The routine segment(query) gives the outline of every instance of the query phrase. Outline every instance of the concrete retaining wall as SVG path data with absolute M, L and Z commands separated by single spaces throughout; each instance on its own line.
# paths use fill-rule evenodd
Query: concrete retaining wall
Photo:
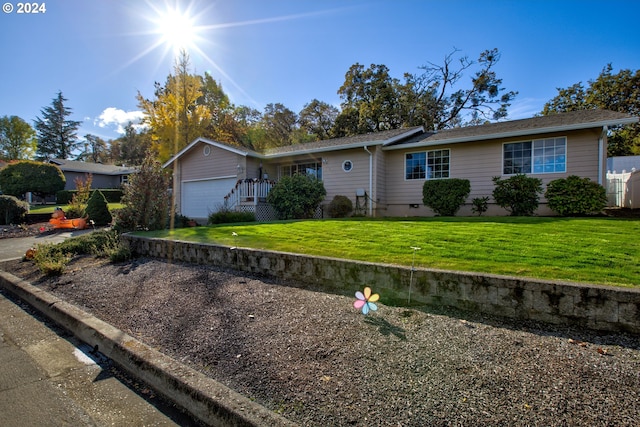
M 411 282 L 411 268 L 382 264 L 294 254 L 161 239 L 152 239 L 126 235 L 125 239 L 136 254 L 192 263 L 229 267 L 242 271 L 293 280 L 311 288 L 346 294 L 351 294 L 367 285 L 381 295 L 381 302 L 388 304 L 417 304 L 443 306 L 519 319 L 530 319 L 554 324 L 573 325 L 603 331 L 620 331 L 640 333 L 640 290 L 553 281 L 532 280 L 515 277 L 420 268 L 414 269 Z

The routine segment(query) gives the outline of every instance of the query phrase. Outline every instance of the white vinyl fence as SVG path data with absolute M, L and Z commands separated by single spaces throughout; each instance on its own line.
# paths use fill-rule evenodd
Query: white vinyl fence
M 606 178 L 607 182 L 607 191 L 608 203 L 610 207 L 615 207 L 636 209 L 640 209 L 640 170 L 633 169 L 631 172 L 622 171 L 622 173 L 611 172 L 607 172 Z

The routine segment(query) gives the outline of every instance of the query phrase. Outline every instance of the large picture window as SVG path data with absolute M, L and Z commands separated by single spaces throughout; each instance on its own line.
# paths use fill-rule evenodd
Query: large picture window
M 319 162 L 314 162 L 310 163 L 303 163 L 287 165 L 280 167 L 280 176 L 292 176 L 296 174 L 302 174 L 316 178 L 322 181 L 322 164 Z
M 407 153 L 405 156 L 405 180 L 426 179 L 432 179 L 449 178 L 450 162 L 450 150 L 446 149 L 442 150 L 436 150 L 424 152 Z
M 503 149 L 503 174 L 508 175 L 524 173 L 532 173 L 537 174 L 566 172 L 566 137 L 560 137 L 521 142 L 504 144 Z

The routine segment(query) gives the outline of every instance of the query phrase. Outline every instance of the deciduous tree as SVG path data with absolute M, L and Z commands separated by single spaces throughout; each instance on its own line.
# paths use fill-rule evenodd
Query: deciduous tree
M 276 147 L 290 145 L 294 142 L 293 136 L 297 128 L 297 122 L 298 118 L 297 114 L 280 103 L 272 104 L 271 103 L 266 106 L 259 126 L 264 130 L 264 147 L 258 147 L 261 148 Z
M 558 95 L 546 103 L 541 114 L 546 115 L 564 112 L 600 108 L 630 114 L 636 116 L 640 115 L 640 70 L 633 71 L 626 68 L 614 74 L 612 65 L 608 64 L 597 78 L 589 81 L 586 88 L 579 82 L 567 88 L 557 88 Z M 611 129 L 609 137 L 608 156 L 622 156 L 636 154 L 640 154 L 640 123 Z
M 502 79 L 498 78 L 494 70 L 495 65 L 499 62 L 501 55 L 496 48 L 481 52 L 476 63 L 465 56 L 456 59 L 457 49 L 446 56 L 442 65 L 431 63 L 421 67 L 423 74 L 411 77 L 407 80 L 414 83 L 414 93 L 426 95 L 417 98 L 426 103 L 426 112 L 430 107 L 435 109 L 432 114 L 435 129 L 449 128 L 464 124 L 475 124 L 490 120 L 499 120 L 507 117 L 507 109 L 518 92 L 508 91 L 502 87 Z M 470 87 L 455 89 L 467 71 L 471 71 L 476 64 L 480 68 L 473 74 Z
M 36 134 L 33 128 L 25 121 L 17 116 L 5 116 L 0 118 L 0 154 L 4 159 L 11 160 L 22 160 L 31 159 L 35 154 L 37 143 Z
M 78 160 L 93 163 L 105 163 L 109 158 L 107 143 L 105 140 L 95 135 L 89 134 L 85 135 L 85 141 L 83 144 L 83 149 L 78 158 Z
M 504 88 L 494 69 L 500 58 L 500 53 L 496 48 L 481 53 L 477 61 L 470 60 L 467 56 L 457 57 L 458 49 L 445 56 L 442 66 L 432 63 L 420 67 L 422 74 L 404 73 L 404 83 L 390 76 L 387 66 L 373 64 L 367 69 L 356 62 L 345 75 L 345 81 L 338 91 L 342 101 L 342 110 L 335 121 L 334 136 L 342 136 L 412 126 L 423 126 L 428 130 L 433 130 L 500 120 L 507 116 L 507 110 L 517 93 Z M 469 85 L 463 85 L 463 76 L 474 70 Z
M 137 96 L 139 108 L 145 113 L 143 122 L 149 125 L 154 144 L 154 149 L 161 161 L 167 160 L 199 136 L 205 135 L 211 119 L 211 113 L 206 106 L 202 104 L 202 81 L 201 77 L 190 73 L 190 64 L 188 55 L 183 50 L 174 67 L 174 75 L 168 76 L 164 86 L 156 82 L 154 100 L 145 99 L 139 91 Z
M 325 102 L 314 99 L 310 103 L 306 104 L 299 114 L 299 120 L 300 128 L 317 139 L 322 140 L 328 139 L 332 137 L 331 131 L 340 112 L 337 108 Z
M 152 147 L 151 136 L 149 132 L 145 131 L 137 131 L 131 122 L 125 126 L 125 131 L 124 135 L 111 142 L 110 153 L 112 162 L 117 164 L 132 165 L 140 165 L 144 161 L 146 153 L 150 151 Z
M 402 123 L 399 114 L 398 80 L 391 77 L 388 68 L 381 64 L 373 64 L 366 70 L 363 65 L 356 63 L 350 67 L 345 76 L 345 83 L 337 90 L 342 100 L 342 112 L 349 118 L 338 120 L 337 124 L 351 126 L 347 128 L 336 128 L 336 135 L 349 135 L 393 129 L 400 127 Z

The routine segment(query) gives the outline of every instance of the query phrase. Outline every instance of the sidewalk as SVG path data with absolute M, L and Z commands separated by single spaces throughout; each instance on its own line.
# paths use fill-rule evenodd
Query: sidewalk
M 113 365 L 110 360 L 99 354 L 91 355 L 91 349 L 49 322 L 45 321 L 24 303 L 9 297 L 0 289 L 0 425 L 4 427 L 55 426 L 161 426 L 198 425 L 193 421 L 161 401 L 148 389 L 135 390 L 136 381 L 129 378 Z M 59 243 L 65 239 L 93 231 L 89 230 L 75 231 L 71 230 L 26 238 L 0 239 L 0 260 L 22 257 L 28 248 L 44 243 Z
M 84 311 L 8 273 L 0 271 L 0 426 L 155 426 L 233 425 L 287 427 L 295 424 L 231 389 L 165 355 Z M 0 239 L 0 261 L 22 257 L 28 248 L 41 243 L 55 243 L 74 236 L 73 232 L 29 238 Z M 152 388 L 167 399 L 161 400 L 154 396 Z M 187 408 L 189 415 L 178 412 L 175 407 Z M 100 352 L 94 354 L 93 348 L 98 348 Z
M 133 380 L 129 388 L 124 377 L 104 356 L 90 354 L 90 349 L 54 326 L 37 319 L 27 307 L 10 299 L 0 290 L 0 425 L 5 427 L 54 426 L 171 426 L 196 424 L 175 411 L 167 415 L 157 408 L 158 399 L 154 398 L 151 403 L 144 399 L 154 396 L 151 391 L 143 388 L 136 393 Z M 168 412 L 171 408 L 162 408 Z

